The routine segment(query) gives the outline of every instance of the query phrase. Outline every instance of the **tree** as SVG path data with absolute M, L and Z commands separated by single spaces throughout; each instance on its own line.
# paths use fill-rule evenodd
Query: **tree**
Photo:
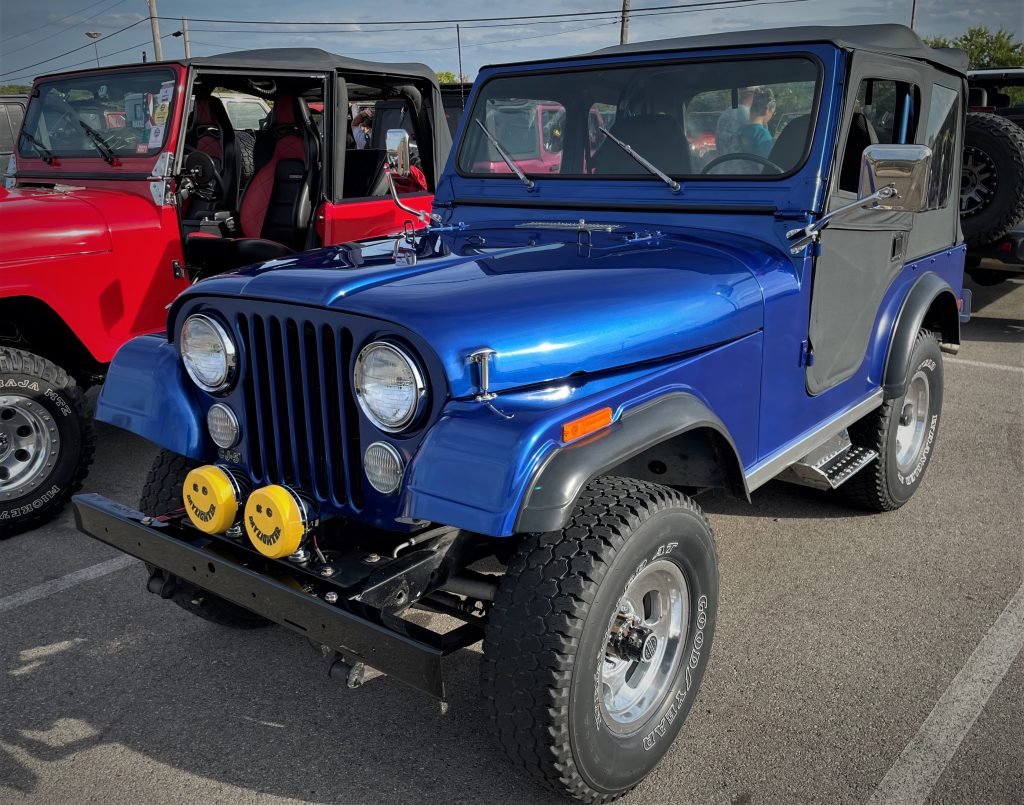
M 29 85 L 11 84 L 0 84 L 0 94 L 21 95 L 28 94 L 31 88 Z
M 451 71 L 439 71 L 436 73 L 439 83 L 456 83 L 457 79 L 455 73 Z
M 1024 66 L 1024 43 L 1014 41 L 1015 37 L 1013 33 L 1001 28 L 993 34 L 987 26 L 973 26 L 961 35 L 952 39 L 939 36 L 925 38 L 925 43 L 932 47 L 954 47 L 964 51 L 968 54 L 970 68 L 975 69 L 994 67 L 1015 67 Z

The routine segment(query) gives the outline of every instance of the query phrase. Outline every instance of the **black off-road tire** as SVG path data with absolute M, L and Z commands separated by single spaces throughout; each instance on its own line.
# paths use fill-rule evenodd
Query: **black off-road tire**
M 239 182 L 239 195 L 254 174 L 255 135 L 243 130 L 235 130 L 236 150 L 238 154 Z
M 144 514 L 157 516 L 174 513 L 183 509 L 181 489 L 188 472 L 199 464 L 195 461 L 163 449 L 155 458 L 143 487 L 138 508 Z M 271 625 L 270 621 L 235 604 L 199 588 L 184 584 L 173 594 L 172 599 L 177 605 L 194 615 L 219 625 L 239 629 L 261 628 Z M 147 564 L 147 569 L 152 573 L 153 567 Z
M 63 509 L 72 495 L 80 489 L 93 461 L 95 445 L 94 425 L 85 403 L 82 391 L 66 371 L 47 359 L 23 350 L 0 346 L 0 399 L 21 400 L 26 410 L 31 409 L 31 416 L 55 427 L 60 444 L 50 466 L 41 468 L 34 482 L 16 497 L 7 497 L 4 492 L 4 479 L 0 479 L 0 539 L 24 532 L 51 519 Z M 0 406 L 0 429 L 7 423 L 21 422 L 22 414 L 13 410 L 18 406 L 13 405 L 8 408 Z M 0 433 L 0 454 L 10 455 L 7 451 L 14 445 L 13 437 Z M 12 487 L 7 494 L 15 494 Z
M 875 511 L 893 511 L 905 504 L 920 486 L 932 456 L 941 418 L 943 391 L 943 365 L 938 340 L 934 333 L 923 329 L 918 334 L 909 367 L 907 395 L 886 401 L 881 407 L 851 427 L 850 434 L 853 444 L 877 450 L 878 458 L 839 488 L 846 498 L 857 505 Z M 913 380 L 920 373 L 930 389 L 921 447 L 910 460 L 909 469 L 901 469 L 897 460 L 897 431 L 908 400 Z
M 481 669 L 483 695 L 504 750 L 541 784 L 585 802 L 608 802 L 626 793 L 649 773 L 669 749 L 693 703 L 708 662 L 716 619 L 719 581 L 714 537 L 703 513 L 688 497 L 670 488 L 625 478 L 605 477 L 591 482 L 579 497 L 567 526 L 560 532 L 524 535 L 502 580 L 487 625 Z M 611 732 L 599 694 L 610 625 L 620 605 L 620 597 L 642 570 L 667 561 L 681 570 L 688 586 L 689 609 L 677 667 L 665 673 L 666 694 L 624 735 Z
M 1011 230 L 1024 216 L 1024 130 L 1000 115 L 985 113 L 969 113 L 966 121 L 961 187 L 960 220 L 966 243 L 970 246 L 983 246 L 994 242 Z M 971 199 L 971 192 L 977 186 L 976 176 L 985 175 L 984 182 L 975 199 Z

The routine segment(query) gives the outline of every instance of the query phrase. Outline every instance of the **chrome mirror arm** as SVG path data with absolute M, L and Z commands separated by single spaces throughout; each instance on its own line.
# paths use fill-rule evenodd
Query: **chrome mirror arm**
M 390 165 L 385 165 L 385 171 L 390 194 L 395 205 L 402 210 L 414 215 L 423 224 L 428 225 L 433 222 L 439 222 L 442 220 L 440 215 L 409 207 L 402 202 L 399 198 L 393 177 L 393 172 Z
M 882 187 L 869 195 L 842 206 L 826 214 L 816 221 L 804 227 L 794 229 L 787 231 L 786 236 L 788 240 L 799 238 L 790 248 L 791 254 L 797 255 L 810 243 L 817 243 L 820 238 L 820 233 L 834 219 L 855 209 L 863 207 L 870 203 L 891 198 L 898 194 L 895 185 L 891 184 Z

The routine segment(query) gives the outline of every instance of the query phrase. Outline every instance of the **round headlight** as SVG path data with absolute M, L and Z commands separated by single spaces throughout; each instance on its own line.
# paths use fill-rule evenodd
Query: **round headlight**
M 398 432 L 412 423 L 421 411 L 426 398 L 426 389 L 420 372 L 415 362 L 401 349 L 389 342 L 377 341 L 368 345 L 361 350 L 355 363 L 354 376 L 355 393 L 360 406 L 368 418 L 378 427 L 387 432 Z
M 384 442 L 375 442 L 368 447 L 364 455 L 364 469 L 369 483 L 379 492 L 383 494 L 390 494 L 397 490 L 401 482 L 404 469 L 404 463 L 398 451 L 392 446 Z
M 234 377 L 237 360 L 237 352 L 234 344 L 224 327 L 211 317 L 201 314 L 196 314 L 187 318 L 181 329 L 179 347 L 186 370 L 194 382 L 206 391 L 214 392 L 222 390 L 230 384 Z
M 208 428 L 211 438 L 217 446 L 226 449 L 233 447 L 239 442 L 240 428 L 237 418 L 232 410 L 222 403 L 215 403 L 208 411 L 207 420 Z

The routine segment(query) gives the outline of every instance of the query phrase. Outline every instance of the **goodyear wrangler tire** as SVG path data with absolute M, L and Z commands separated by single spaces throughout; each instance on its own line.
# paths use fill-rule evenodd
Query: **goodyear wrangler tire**
M 181 491 L 186 475 L 199 463 L 163 449 L 155 458 L 143 487 L 138 508 L 145 514 L 157 516 L 173 513 L 183 509 Z M 172 600 L 179 606 L 194 615 L 222 626 L 241 629 L 260 628 L 271 625 L 271 622 L 247 610 L 206 591 L 192 586 L 183 586 L 172 595 Z M 147 564 L 147 570 L 152 573 L 153 567 Z
M 714 537 L 703 513 L 687 496 L 666 487 L 624 478 L 604 477 L 591 482 L 579 497 L 568 525 L 560 532 L 524 535 L 502 580 L 488 621 L 481 670 L 483 694 L 503 748 L 542 784 L 585 802 L 608 802 L 625 793 L 647 776 L 669 749 L 693 703 L 708 662 L 716 619 L 719 581 Z
M 0 538 L 5 538 L 39 525 L 56 515 L 82 485 L 93 459 L 95 440 L 92 420 L 86 409 L 81 390 L 67 373 L 49 360 L 22 350 L 0 347 Z
M 878 458 L 840 487 L 845 496 L 856 504 L 875 511 L 893 511 L 906 503 L 920 486 L 932 456 L 941 416 L 943 389 L 943 368 L 941 351 L 935 333 L 922 329 L 918 335 L 910 360 L 907 392 L 902 397 L 885 402 L 881 407 L 849 429 L 852 443 L 877 450 Z

